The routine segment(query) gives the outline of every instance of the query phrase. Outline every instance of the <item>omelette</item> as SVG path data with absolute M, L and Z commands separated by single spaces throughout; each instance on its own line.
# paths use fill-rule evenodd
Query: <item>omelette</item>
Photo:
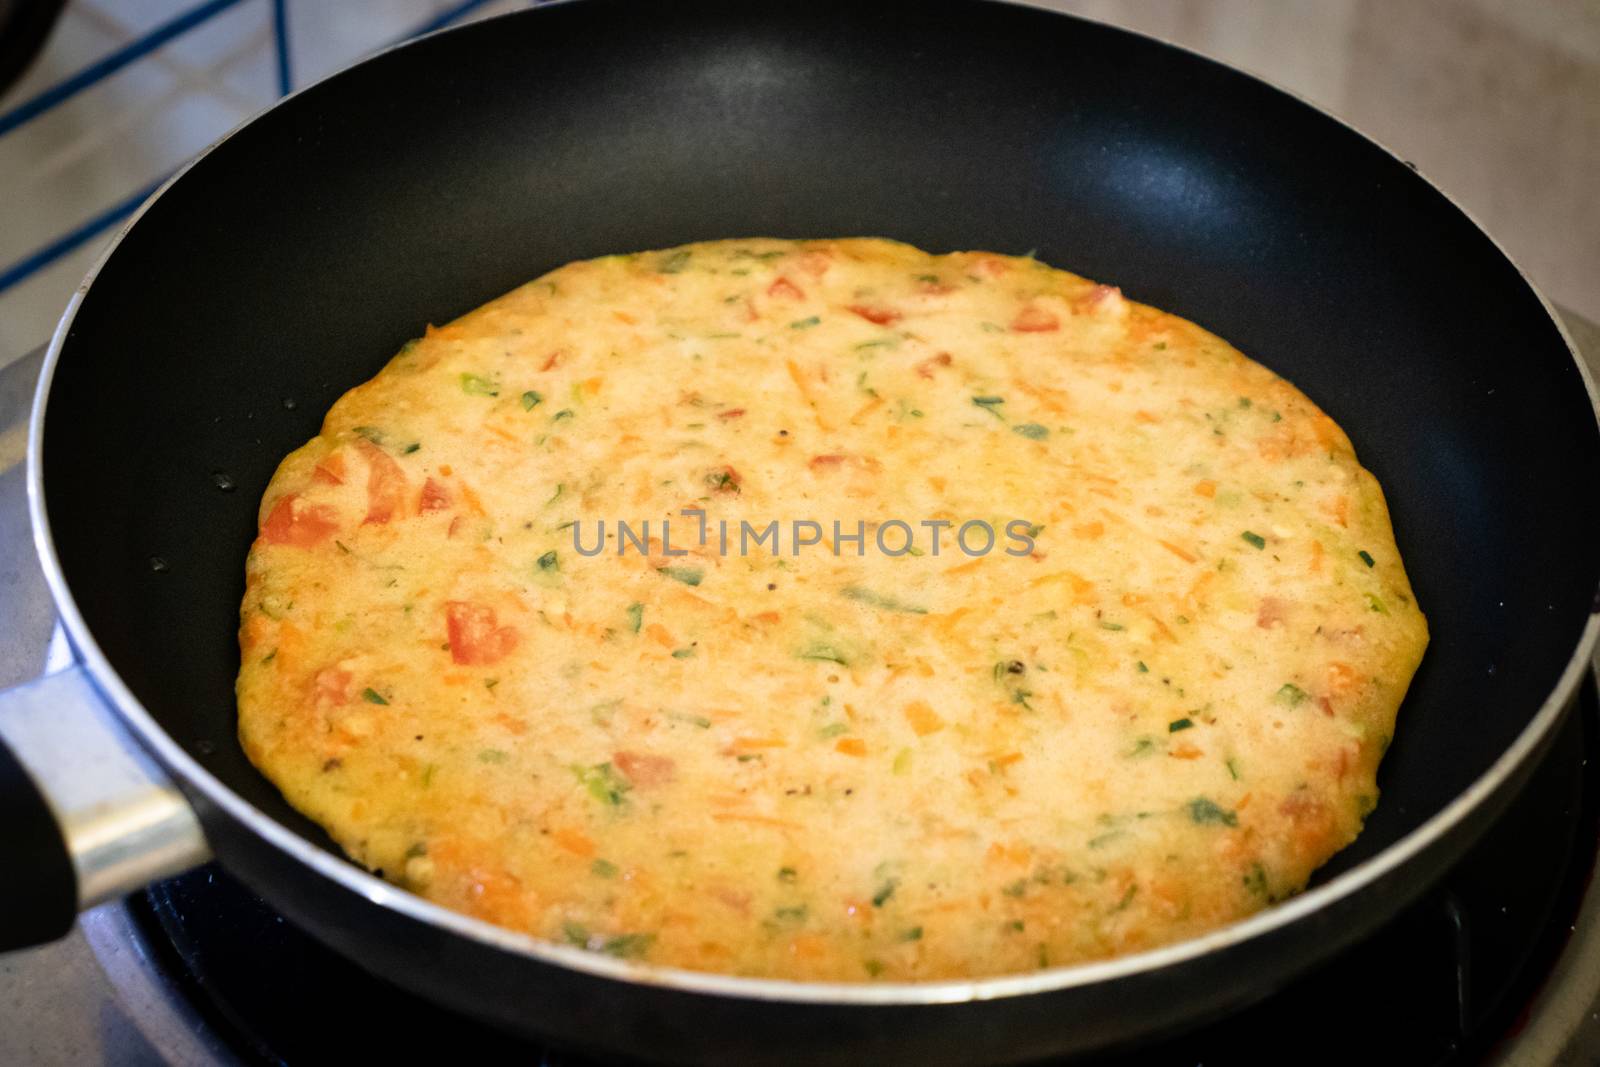
M 646 964 L 792 980 L 915 981 L 1019 973 L 1132 953 L 1211 931 L 1302 890 L 1313 870 L 1354 839 L 1377 801 L 1376 771 L 1428 639 L 1379 488 L 1338 426 L 1294 386 L 1194 324 L 1032 259 L 978 252 L 935 255 L 882 239 L 718 241 L 568 264 L 416 339 L 330 409 L 317 436 L 283 460 L 265 493 L 241 610 L 238 734 L 251 761 L 360 864 L 427 900 L 536 937 Z

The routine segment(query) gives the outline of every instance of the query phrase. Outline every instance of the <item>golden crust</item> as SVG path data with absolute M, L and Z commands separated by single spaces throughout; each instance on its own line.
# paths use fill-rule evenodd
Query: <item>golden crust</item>
M 1428 638 L 1394 542 L 1382 493 L 1337 426 L 1295 388 L 1197 326 L 1035 261 L 974 252 L 935 257 L 894 242 L 741 240 L 570 264 L 406 346 L 381 373 L 337 402 L 317 437 L 285 459 L 264 497 L 241 616 L 240 737 L 249 757 L 357 860 L 439 903 L 536 935 L 672 966 L 799 979 L 927 979 L 1012 972 L 1122 954 L 1208 931 L 1301 889 L 1314 868 L 1354 838 L 1376 798 L 1375 771 Z M 866 550 L 789 549 L 794 519 L 867 529 Z M 783 524 L 783 555 L 736 549 L 740 521 Z M 919 555 L 877 552 L 873 532 L 892 518 L 909 524 Z M 966 520 L 991 522 L 999 542 L 970 558 L 950 543 Z M 651 522 L 650 555 L 615 553 L 616 521 Z M 571 535 L 592 548 L 600 519 L 614 535 L 603 555 L 582 556 Z M 681 508 L 703 508 L 712 534 L 702 548 Z M 717 552 L 717 520 L 731 522 L 736 547 Z M 949 521 L 936 557 L 926 522 Z

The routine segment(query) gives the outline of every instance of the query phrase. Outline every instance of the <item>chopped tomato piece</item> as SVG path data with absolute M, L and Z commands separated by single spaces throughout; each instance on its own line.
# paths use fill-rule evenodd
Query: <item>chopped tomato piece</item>
M 647 754 L 619 751 L 614 754 L 613 761 L 618 770 L 636 786 L 641 788 L 664 784 L 673 778 L 675 771 L 675 762 L 671 758 Z
M 979 273 L 992 277 L 998 277 L 1008 272 L 1011 268 L 1011 264 L 1007 261 L 995 256 L 983 256 L 974 261 L 973 268 Z
M 942 352 L 937 355 L 915 365 L 917 374 L 926 379 L 933 379 L 935 368 L 951 366 L 952 358 L 948 352 Z
M 318 703 L 341 705 L 347 704 L 349 698 L 348 691 L 352 676 L 351 672 L 335 667 L 328 667 L 316 672 L 313 683 L 314 693 Z
M 364 450 L 370 463 L 367 483 L 368 509 L 363 524 L 386 524 L 398 514 L 404 517 L 404 494 L 408 482 L 398 463 L 383 450 L 374 445 L 367 444 Z
M 274 507 L 261 527 L 261 537 L 269 543 L 290 545 L 303 548 L 311 548 L 328 539 L 338 529 L 337 512 L 329 505 L 310 505 L 300 502 L 297 494 L 290 493 L 283 496 Z
M 313 480 L 325 484 L 339 485 L 343 484 L 346 471 L 345 466 L 345 457 L 343 451 L 337 451 L 332 453 L 317 464 L 313 474 Z
M 447 489 L 430 477 L 426 479 L 422 491 L 418 510 L 423 513 L 448 509 L 451 505 L 451 497 Z
M 818 250 L 812 250 L 801 255 L 798 260 L 799 267 L 814 278 L 821 278 L 831 266 L 832 256 L 829 252 Z
M 849 305 L 848 310 L 860 317 L 877 325 L 889 325 L 903 317 L 898 311 L 880 307 L 864 305 Z
M 722 419 L 729 420 L 741 417 L 745 414 L 745 408 L 733 408 L 719 413 L 718 417 Z
M 1016 332 L 1051 332 L 1059 329 L 1059 319 L 1053 313 L 1034 307 L 1026 307 L 1017 315 L 1012 324 L 1012 329 Z
M 780 277 L 768 287 L 767 294 L 775 298 L 783 298 L 795 300 L 804 299 L 805 295 L 801 289 L 784 277 Z
M 455 663 L 465 665 L 485 665 L 499 661 L 517 645 L 520 636 L 514 628 L 499 626 L 494 609 L 468 602 L 452 601 L 447 603 L 447 625 L 451 656 Z

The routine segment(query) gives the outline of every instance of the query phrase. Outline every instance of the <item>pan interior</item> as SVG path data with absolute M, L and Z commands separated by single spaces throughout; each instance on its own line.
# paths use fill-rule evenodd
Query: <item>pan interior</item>
M 102 651 L 166 731 L 237 793 L 323 847 L 331 847 L 245 760 L 234 739 L 237 607 L 260 494 L 280 458 L 316 432 L 320 414 L 410 338 L 570 259 L 722 237 L 883 235 L 928 248 L 1027 252 L 1207 326 L 1302 388 L 1345 428 L 1388 494 L 1399 542 L 1434 635 L 1379 781 L 1385 793 L 1362 838 L 1327 870 L 1345 869 L 1401 838 L 1480 776 L 1537 711 L 1572 652 L 1596 594 L 1600 455 L 1591 403 L 1554 324 L 1516 271 L 1461 214 L 1404 165 L 1316 111 L 1237 73 L 1143 38 L 1031 9 L 972 3 L 749 5 L 708 0 L 649 6 L 590 0 L 470 26 L 379 57 L 290 99 L 214 150 L 149 209 L 101 270 L 66 335 L 48 405 L 43 456 L 48 516 L 67 582 Z

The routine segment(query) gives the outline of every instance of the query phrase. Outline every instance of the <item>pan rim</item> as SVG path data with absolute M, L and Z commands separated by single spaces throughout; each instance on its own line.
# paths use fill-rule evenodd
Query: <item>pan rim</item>
M 469 24 L 439 30 L 367 55 L 265 107 L 213 142 L 163 182 L 117 231 L 70 298 L 49 343 L 33 399 L 27 442 L 27 496 L 36 553 L 63 625 L 96 687 L 162 764 L 264 842 L 374 905 L 490 948 L 592 976 L 689 994 L 812 1005 L 923 1006 L 993 1000 L 1113 982 L 1162 970 L 1276 932 L 1344 900 L 1403 866 L 1452 831 L 1514 775 L 1559 723 L 1590 666 L 1600 634 L 1600 613 L 1588 615 L 1575 648 L 1548 695 L 1517 737 L 1474 782 L 1410 833 L 1346 872 L 1290 900 L 1203 935 L 1130 955 L 1025 973 L 959 980 L 880 983 L 821 982 L 752 978 L 623 961 L 495 926 L 405 892 L 309 841 L 252 805 L 188 754 L 140 703 L 104 655 L 76 604 L 54 546 L 43 485 L 43 435 L 51 384 L 75 316 L 102 269 L 151 205 L 213 151 L 277 106 L 365 63 L 431 37 L 468 29 Z M 1513 268 L 1554 325 L 1584 385 L 1600 434 L 1600 391 L 1552 303 L 1500 243 L 1465 208 L 1392 149 L 1335 114 L 1265 78 L 1161 37 L 1014 0 L 967 0 L 975 6 L 1011 7 L 1078 21 L 1150 41 L 1253 80 L 1330 119 L 1411 170 L 1467 220 Z M 557 0 L 482 21 L 529 16 L 540 8 L 566 7 L 581 0 Z

